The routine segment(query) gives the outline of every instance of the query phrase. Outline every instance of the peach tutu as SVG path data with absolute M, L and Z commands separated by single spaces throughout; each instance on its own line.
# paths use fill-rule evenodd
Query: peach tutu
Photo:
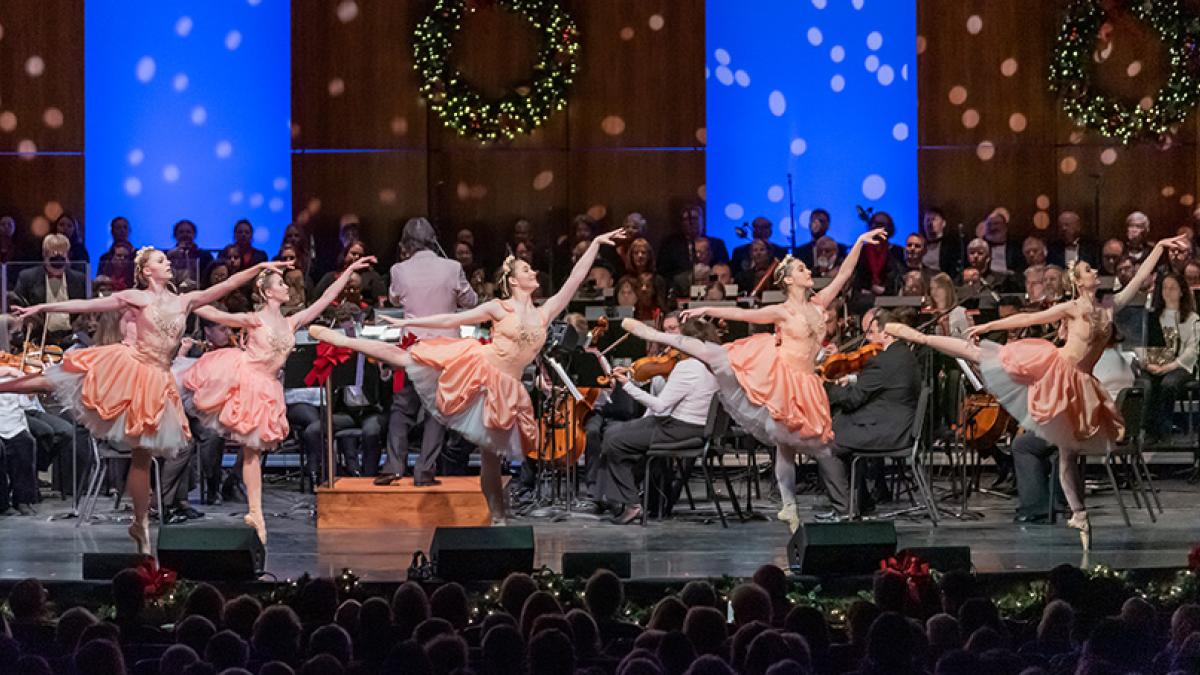
M 829 400 L 821 380 L 815 373 L 801 371 L 785 362 L 773 334 L 761 333 L 724 345 L 723 357 L 709 364 L 719 384 L 721 399 L 732 418 L 763 443 L 802 450 L 811 455 L 827 455 L 833 434 Z
M 520 380 L 500 370 L 492 361 L 493 350 L 476 340 L 444 337 L 423 339 L 410 349 L 412 363 L 405 369 L 426 409 L 441 422 L 481 448 L 516 459 L 527 453 L 536 452 L 538 429 L 530 398 Z
M 53 387 L 56 397 L 96 438 L 126 448 L 141 447 L 160 457 L 172 456 L 191 441 L 191 435 L 175 379 L 169 369 L 140 360 L 133 346 L 119 343 L 67 352 L 60 366 L 47 370 L 45 375 Z
M 1072 449 L 1085 454 L 1105 453 L 1124 431 L 1124 422 L 1114 403 L 1098 380 L 1062 356 L 1052 343 L 1039 339 L 1022 339 L 1003 346 L 987 340 L 980 342 L 980 368 L 986 388 L 1023 427 L 1059 447 Z
M 253 448 L 268 449 L 283 441 L 289 432 L 282 384 L 274 374 L 267 373 L 241 348 L 222 348 L 204 354 L 183 372 L 181 379 L 185 406 L 205 426 L 234 441 Z

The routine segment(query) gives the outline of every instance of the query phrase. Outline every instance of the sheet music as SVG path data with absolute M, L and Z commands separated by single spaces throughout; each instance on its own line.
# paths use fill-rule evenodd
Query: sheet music
M 578 402 L 583 400 L 583 396 L 571 380 L 563 367 L 552 357 L 547 357 L 546 361 L 550 364 L 551 368 L 556 374 L 559 379 L 567 388 L 572 397 Z
M 962 358 L 956 358 L 955 360 L 958 365 L 975 391 L 984 391 L 984 386 L 973 365 L 969 363 Z

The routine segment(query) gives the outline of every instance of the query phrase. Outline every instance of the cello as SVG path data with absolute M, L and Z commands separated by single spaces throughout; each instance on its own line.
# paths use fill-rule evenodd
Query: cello
M 587 437 L 584 421 L 593 409 L 601 391 L 600 387 L 579 387 L 582 398 L 578 400 L 571 396 L 566 396 L 555 405 L 548 421 L 545 416 L 539 421 L 539 437 L 552 439 L 547 448 L 539 447 L 525 453 L 528 459 L 555 462 L 565 460 L 569 463 L 576 463 L 586 448 Z M 608 321 L 606 317 L 600 317 L 590 332 L 590 343 L 594 344 L 607 331 Z

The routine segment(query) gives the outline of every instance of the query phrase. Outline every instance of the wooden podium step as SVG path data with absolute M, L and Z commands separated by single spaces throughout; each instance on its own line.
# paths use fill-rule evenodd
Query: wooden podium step
M 491 524 L 486 501 L 482 493 L 479 476 L 441 476 L 442 485 L 417 488 L 409 477 L 386 487 L 374 486 L 372 478 L 338 478 L 333 488 L 318 487 L 316 492 L 318 528 L 343 529 L 362 529 L 395 527 L 430 528 L 441 526 L 481 526 Z

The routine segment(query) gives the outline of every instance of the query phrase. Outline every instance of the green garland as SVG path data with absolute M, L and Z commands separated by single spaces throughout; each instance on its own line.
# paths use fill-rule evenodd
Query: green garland
M 420 74 L 422 94 L 444 122 L 460 134 L 488 143 L 529 133 L 544 123 L 552 114 L 565 106 L 567 91 L 577 70 L 580 45 L 577 27 L 569 14 L 554 0 L 435 0 L 431 10 L 414 31 L 415 67 Z M 517 86 L 498 100 L 485 99 L 465 78 L 451 60 L 454 35 L 460 30 L 464 14 L 492 3 L 526 18 L 537 32 L 540 41 L 532 81 Z
M 1102 0 L 1073 0 L 1067 9 L 1058 37 L 1050 71 L 1050 89 L 1059 93 L 1062 108 L 1076 123 L 1126 143 L 1145 140 L 1166 144 L 1200 99 L 1200 17 L 1184 12 L 1179 0 L 1133 0 L 1128 10 L 1139 20 L 1148 24 L 1160 35 L 1167 50 L 1170 70 L 1166 82 L 1152 98 L 1152 104 L 1146 109 L 1139 104 L 1125 102 L 1093 89 L 1089 62 L 1105 18 Z

